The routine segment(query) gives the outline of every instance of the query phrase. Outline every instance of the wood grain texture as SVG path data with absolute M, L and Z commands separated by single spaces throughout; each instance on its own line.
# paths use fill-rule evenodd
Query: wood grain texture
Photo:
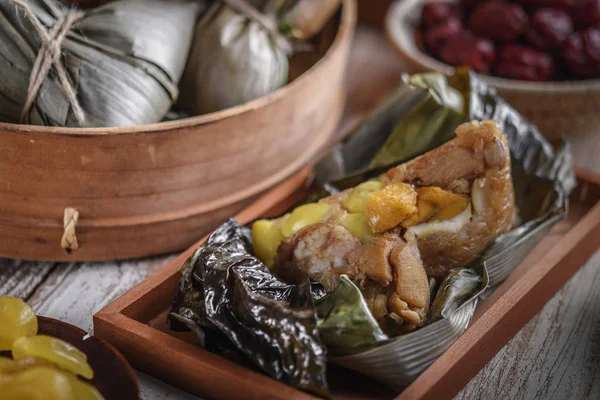
M 600 251 L 546 304 L 546 305 L 470 382 L 454 399 L 459 400 L 482 399 L 600 399 L 600 292 L 598 288 L 600 284 Z
M 91 315 L 99 310 L 167 263 L 173 257 L 159 257 L 155 258 L 130 261 L 122 261 L 107 263 L 60 263 L 46 280 L 29 299 L 29 303 L 39 315 L 55 318 L 77 326 L 87 331 L 91 331 L 92 325 Z
M 18 297 L 26 300 L 33 294 L 37 287 L 43 283 L 46 279 L 56 268 L 57 264 L 52 262 L 41 262 L 6 259 L 0 259 L 0 295 L 6 295 Z

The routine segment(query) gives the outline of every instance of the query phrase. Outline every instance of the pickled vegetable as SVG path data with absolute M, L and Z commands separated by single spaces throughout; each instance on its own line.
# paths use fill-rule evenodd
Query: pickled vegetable
M 65 374 L 56 369 L 48 367 L 36 367 L 14 375 L 10 379 L 0 386 L 0 399 L 21 400 L 68 400 L 72 399 L 69 379 Z
M 67 374 L 71 388 L 71 400 L 103 400 L 103 397 L 97 389 L 93 386 L 87 383 L 80 380 L 74 375 L 69 373 Z
M 49 361 L 34 357 L 29 357 L 17 360 L 12 359 L 7 357 L 0 357 L 0 375 L 5 374 L 13 374 L 22 372 L 26 370 L 34 367 L 45 366 L 53 366 L 53 364 Z
M 37 334 L 38 326 L 37 319 L 35 313 L 24 301 L 15 297 L 7 296 L 0 296 L 0 351 L 10 350 L 13 343 L 16 339 L 25 336 L 32 336 Z
M 369 225 L 374 232 L 384 232 L 397 226 L 411 214 L 417 210 L 417 192 L 408 184 L 400 182 L 395 182 L 367 196 L 366 214 Z
M 274 222 L 267 220 L 258 220 L 252 224 L 252 235 L 254 254 L 264 263 L 270 267 L 274 264 L 274 260 L 277 253 L 277 250 L 281 242 L 284 238 L 280 228 Z
M 288 217 L 283 224 L 281 231 L 284 237 L 289 237 L 300 230 L 305 227 L 322 221 L 325 216 L 330 210 L 331 206 L 327 204 L 317 203 L 310 204 L 307 204 L 297 207 Z
M 375 181 L 367 181 L 356 186 L 342 204 L 345 209 L 351 213 L 360 213 L 364 212 L 366 208 L 367 198 L 370 193 L 380 190 L 384 187 L 383 183 Z
M 61 368 L 88 379 L 93 379 L 93 371 L 87 361 L 87 356 L 73 345 L 59 339 L 53 337 L 41 335 L 30 337 L 22 337 L 13 342 L 12 353 L 14 359 L 17 360 L 29 357 L 35 357 L 47 360 L 55 364 Z
M 0 399 L 21 400 L 99 400 L 103 399 L 102 395 L 92 386 L 79 380 L 73 374 L 49 367 L 40 367 L 38 366 L 14 375 L 0 386 Z

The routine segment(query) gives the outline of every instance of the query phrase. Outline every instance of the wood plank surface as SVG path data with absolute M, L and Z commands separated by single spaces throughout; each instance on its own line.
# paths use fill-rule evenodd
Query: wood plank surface
M 560 290 L 535 318 L 531 320 L 457 396 L 456 400 L 485 399 L 600 399 L 600 274 L 600 252 Z M 0 259 L 0 295 L 14 295 L 28 300 L 38 313 L 74 324 L 87 331 L 92 328 L 92 315 L 114 299 L 164 265 L 172 256 L 118 262 L 96 263 L 55 263 Z M 381 33 L 371 27 L 363 25 L 358 30 L 349 65 L 350 89 L 344 125 L 340 131 L 345 132 L 395 84 L 405 66 L 383 39 Z M 147 375 L 138 373 L 143 399 L 189 400 L 197 398 Z M 600 139 L 574 135 L 571 139 L 577 164 L 600 172 Z M 363 74 L 366 62 L 373 66 L 369 74 Z
M 600 284 L 600 253 L 597 253 L 546 305 L 539 314 L 530 321 L 470 382 L 456 397 L 456 400 L 486 399 L 600 399 L 600 292 L 598 288 Z
M 38 286 L 44 283 L 44 282 L 57 266 L 57 263 L 51 262 L 41 262 L 7 259 L 0 259 L 0 295 L 8 295 L 17 297 L 28 300 Z

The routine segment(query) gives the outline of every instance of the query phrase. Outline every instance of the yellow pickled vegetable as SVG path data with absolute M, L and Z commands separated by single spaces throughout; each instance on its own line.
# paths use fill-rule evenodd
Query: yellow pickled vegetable
M 67 374 L 71 388 L 71 400 L 103 400 L 103 397 L 97 389 L 93 386 L 87 383 L 80 380 L 73 374 L 67 373 Z
M 367 198 L 367 203 L 365 211 L 369 225 L 374 232 L 383 232 L 391 229 L 397 226 L 409 216 L 417 210 L 417 192 L 408 184 L 400 182 L 395 182 L 386 186 L 380 190 L 369 194 Z
M 93 371 L 87 361 L 87 356 L 73 345 L 59 339 L 53 337 L 41 335 L 30 337 L 22 337 L 14 341 L 12 348 L 12 356 L 16 360 L 28 357 L 35 357 L 50 361 L 61 368 L 88 379 L 93 379 Z
M 373 240 L 376 236 L 371 229 L 369 225 L 366 217 L 364 213 L 345 213 L 339 218 L 339 223 L 359 239 L 362 244 L 366 244 Z
M 274 261 L 279 245 L 284 238 L 280 228 L 272 221 L 266 220 L 256 220 L 252 226 L 252 232 L 253 248 L 256 256 L 270 268 L 274 263 Z
M 71 392 L 68 376 L 55 368 L 45 367 L 36 367 L 11 376 L 11 378 L 0 385 L 0 400 L 71 400 Z
M 18 373 L 30 368 L 42 366 L 54 366 L 51 362 L 38 358 L 34 357 L 29 357 L 17 360 L 12 359 L 7 357 L 0 357 L 0 374 L 11 374 Z
M 344 201 L 342 205 L 348 212 L 353 213 L 362 213 L 366 210 L 367 198 L 370 193 L 380 190 L 384 187 L 383 183 L 376 181 L 368 181 L 358 185 L 351 191 L 349 195 Z
M 0 400 L 103 400 L 102 396 L 93 386 L 78 380 L 73 374 L 49 367 L 35 367 L 14 375 L 11 378 L 0 385 Z
M 291 236 L 303 228 L 310 225 L 321 222 L 325 216 L 331 209 L 330 205 L 323 203 L 312 203 L 308 204 L 302 205 L 293 210 L 289 216 L 284 222 L 281 229 L 283 236 L 287 238 Z
M 15 297 L 7 296 L 0 296 L 0 351 L 10 350 L 13 342 L 17 339 L 23 336 L 32 336 L 37 334 L 38 327 L 37 318 L 33 310 L 23 301 Z

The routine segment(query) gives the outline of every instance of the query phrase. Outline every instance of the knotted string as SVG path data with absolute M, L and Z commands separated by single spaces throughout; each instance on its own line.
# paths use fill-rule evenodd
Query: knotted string
M 61 56 L 61 48 L 62 42 L 65 36 L 74 24 L 77 22 L 86 14 L 82 11 L 70 8 L 63 18 L 57 21 L 51 29 L 49 30 L 43 25 L 34 13 L 27 2 L 20 0 L 13 0 L 14 3 L 22 9 L 25 15 L 32 23 L 40 37 L 41 41 L 41 45 L 32 69 L 30 76 L 26 100 L 21 113 L 21 119 L 23 123 L 29 123 L 29 113 L 32 106 L 36 99 L 41 87 L 53 66 L 58 78 L 59 82 L 71 106 L 76 120 L 81 124 L 85 119 L 85 115 L 77 99 L 76 91 L 68 77 Z
M 277 24 L 272 21 L 272 20 L 245 1 L 241 0 L 221 0 L 226 4 L 233 9 L 257 23 L 268 32 L 281 50 L 288 55 L 290 55 L 295 51 L 302 50 L 302 47 L 296 48 L 295 44 L 279 31 Z

